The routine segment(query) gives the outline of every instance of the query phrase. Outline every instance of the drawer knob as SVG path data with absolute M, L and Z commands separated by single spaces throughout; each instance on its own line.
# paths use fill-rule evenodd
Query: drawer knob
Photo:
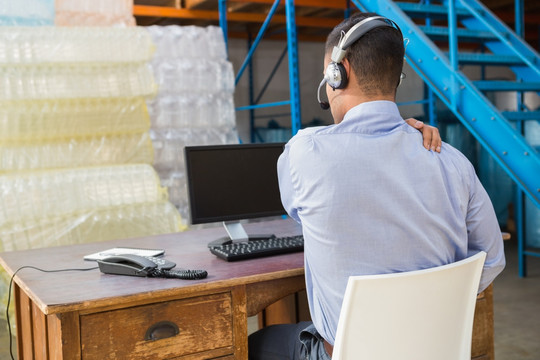
M 179 334 L 179 330 L 178 326 L 174 323 L 169 321 L 160 321 L 150 326 L 146 332 L 145 336 L 145 340 L 158 340 L 167 338 L 175 336 Z

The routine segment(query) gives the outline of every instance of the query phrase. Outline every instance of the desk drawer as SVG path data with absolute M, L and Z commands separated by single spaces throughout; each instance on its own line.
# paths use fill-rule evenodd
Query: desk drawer
M 201 358 L 233 354 L 232 315 L 231 297 L 229 293 L 220 294 L 165 302 L 80 316 L 82 356 L 83 360 L 98 359 L 128 359 L 132 360 L 143 359 L 169 359 L 191 354 L 200 353 Z M 205 356 L 202 352 L 208 352 Z

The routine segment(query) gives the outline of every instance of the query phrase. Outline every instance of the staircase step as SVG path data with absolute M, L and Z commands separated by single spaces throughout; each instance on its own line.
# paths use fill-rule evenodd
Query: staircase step
M 488 31 L 479 31 L 460 28 L 456 30 L 456 34 L 460 40 L 469 41 L 479 41 L 497 40 L 497 37 L 492 33 Z M 418 26 L 425 34 L 436 40 L 448 40 L 449 32 L 449 27 L 433 26 Z
M 443 5 L 425 4 L 418 3 L 400 2 L 394 3 L 402 10 L 412 17 L 427 17 L 428 15 L 434 17 L 447 17 L 448 13 L 448 7 Z M 470 13 L 465 9 L 460 7 L 456 7 L 456 16 L 470 16 Z
M 517 56 L 505 55 L 483 54 L 481 53 L 458 53 L 458 60 L 460 64 L 475 64 L 482 65 L 480 64 L 489 65 L 503 65 L 507 66 L 516 65 L 522 65 L 524 64 L 520 57 Z
M 533 91 L 537 92 L 540 91 L 540 82 L 526 82 L 504 81 L 497 81 L 483 80 L 481 81 L 473 81 L 474 84 L 479 90 L 484 91 Z
M 540 111 L 515 112 L 505 111 L 506 112 L 502 112 L 502 114 L 506 119 L 511 121 L 524 120 L 535 120 L 540 121 Z

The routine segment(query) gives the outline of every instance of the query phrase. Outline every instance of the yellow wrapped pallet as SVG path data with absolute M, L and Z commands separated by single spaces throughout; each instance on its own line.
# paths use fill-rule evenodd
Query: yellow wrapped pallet
M 33 140 L 13 142 L 0 142 L 0 173 L 11 171 L 68 168 L 91 166 L 122 164 L 151 164 L 153 160 L 153 148 L 149 133 L 145 132 L 137 134 L 123 134 L 117 135 L 69 138 L 37 141 Z
M 32 249 L 46 247 L 111 240 L 115 239 L 136 237 L 177 232 L 184 230 L 185 226 L 182 222 L 180 215 L 174 205 L 167 201 L 160 201 L 152 203 L 144 203 L 106 208 L 91 209 L 75 214 L 63 216 L 45 216 L 39 219 L 25 219 L 19 222 L 3 224 L 0 228 L 1 240 L 0 251 L 10 251 Z
M 5 141 L 11 141 L 62 138 L 95 135 L 106 135 L 140 133 L 150 131 L 150 119 L 144 97 L 128 97 L 130 98 L 54 99 L 6 101 L 0 101 L 0 144 Z
M 142 27 L 121 28 L 117 27 L 84 27 L 80 24 L 75 28 L 53 27 L 42 27 L 4 26 L 0 27 L 0 64 L 73 63 L 122 62 L 148 62 L 154 53 L 155 47 L 149 33 Z M 94 2 L 88 3 L 93 6 Z
M 9 223 L 15 223 L 30 219 L 41 219 L 45 217 L 56 217 L 74 215 L 90 210 L 164 201 L 168 200 L 167 190 L 160 185 L 160 180 L 152 166 L 144 164 L 122 165 L 99 167 L 77 168 L 70 168 L 55 170 L 11 173 L 0 176 L 0 227 L 4 226 Z
M 147 63 L 93 63 L 91 64 L 61 64 L 57 65 L 39 64 L 31 66 L 20 66 L 6 65 L 0 66 L 0 99 L 11 100 L 34 99 L 67 98 L 98 98 L 143 96 L 152 97 L 156 94 L 157 90 L 153 75 Z

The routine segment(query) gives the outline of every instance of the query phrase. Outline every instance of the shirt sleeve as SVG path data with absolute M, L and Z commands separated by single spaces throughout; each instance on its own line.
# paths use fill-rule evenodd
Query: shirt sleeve
M 298 213 L 297 209 L 294 205 L 295 201 L 295 194 L 294 187 L 292 182 L 290 161 L 289 150 L 290 148 L 288 143 L 284 149 L 284 151 L 281 155 L 278 160 L 277 166 L 278 178 L 280 193 L 282 204 L 289 216 L 299 223 L 301 223 Z
M 478 292 L 480 293 L 492 283 L 495 278 L 505 268 L 505 259 L 502 235 L 494 209 L 490 199 L 487 193 L 473 170 L 473 183 L 471 190 L 466 220 L 467 224 L 468 240 L 468 257 L 480 251 L 485 251 L 487 254 L 483 269 Z

